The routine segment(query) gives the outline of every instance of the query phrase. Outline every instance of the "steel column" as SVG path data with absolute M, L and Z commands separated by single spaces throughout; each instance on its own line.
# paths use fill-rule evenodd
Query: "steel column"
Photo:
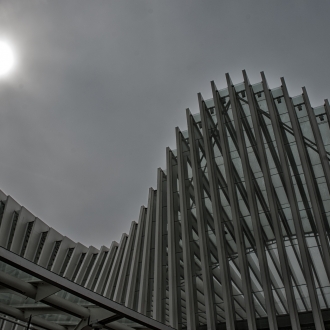
M 324 100 L 325 104 L 325 106 L 324 104 L 326 113 L 328 120 L 328 124 L 330 128 L 330 105 L 328 99 L 326 99 Z
M 164 271 L 164 265 L 167 260 L 164 260 L 166 255 L 164 250 L 163 237 L 165 233 L 164 222 L 166 225 L 166 219 L 163 218 L 163 208 L 166 207 L 166 180 L 164 184 L 165 173 L 158 167 L 157 176 L 157 190 L 156 213 L 155 240 L 154 276 L 153 314 L 153 318 L 161 322 L 165 322 L 165 310 L 166 288 L 166 274 Z
M 189 153 L 187 146 L 184 146 L 183 137 L 178 127 L 177 126 L 176 131 L 177 152 L 179 185 L 180 203 L 180 208 L 182 232 L 182 247 L 183 251 L 184 273 L 185 292 L 186 300 L 186 306 L 187 328 L 190 329 L 197 329 L 199 324 L 197 309 L 197 304 L 196 281 L 194 254 L 193 249 L 191 245 L 193 240 L 192 237 L 192 226 L 188 208 L 189 204 L 189 194 L 187 191 L 189 188 L 189 182 L 187 174 L 187 153 Z
M 284 240 L 276 203 L 276 196 L 271 177 L 262 134 L 260 129 L 261 125 L 255 100 L 252 88 L 249 82 L 246 72 L 244 70 L 243 72 L 245 88 L 253 125 L 258 152 L 260 159 L 260 166 L 262 170 L 269 203 L 269 207 L 270 211 L 273 228 L 276 240 L 282 274 L 289 310 L 291 325 L 294 330 L 300 330 L 300 326 L 297 307 L 290 276 L 290 269 L 288 261 L 288 257 L 285 249 Z
M 118 251 L 118 243 L 116 242 L 112 242 L 111 246 L 100 274 L 100 276 L 98 280 L 94 289 L 95 293 L 103 294 L 106 284 L 109 275 L 112 267 L 115 256 Z
M 286 186 L 286 190 L 296 231 L 301 258 L 302 260 L 304 273 L 311 302 L 313 314 L 316 330 L 324 330 L 324 324 L 317 297 L 315 285 L 312 272 L 310 256 L 304 234 L 301 217 L 300 218 L 297 200 L 294 191 L 293 183 L 289 168 L 288 160 L 286 154 L 281 131 L 282 131 L 274 101 L 269 89 L 263 72 L 261 72 L 263 87 L 270 116 L 281 163 L 284 179 L 284 185 Z
M 290 119 L 296 142 L 298 150 L 299 155 L 301 162 L 312 207 L 314 219 L 317 228 L 322 249 L 323 260 L 325 269 L 330 281 L 330 253 L 329 255 L 330 248 L 328 239 L 326 236 L 326 231 L 325 222 L 323 216 L 318 199 L 317 198 L 317 186 L 316 188 L 313 172 L 307 151 L 304 142 L 298 119 L 290 97 L 289 96 L 284 78 L 281 78 L 282 88 L 283 93 Z
M 108 279 L 107 280 L 107 284 L 105 288 L 104 295 L 104 296 L 109 298 L 112 299 L 113 295 L 114 288 L 116 284 L 117 279 L 117 275 L 119 271 L 122 260 L 126 245 L 128 237 L 127 234 L 123 234 L 116 254 Z
M 219 263 L 221 283 L 222 283 L 223 298 L 225 310 L 226 318 L 225 318 L 227 330 L 235 330 L 235 311 L 232 286 L 231 282 L 230 267 L 228 261 L 228 252 L 224 226 L 223 221 L 224 221 L 221 209 L 221 205 L 216 165 L 214 159 L 214 151 L 212 145 L 212 138 L 210 134 L 208 121 L 213 119 L 208 119 L 207 108 L 201 94 L 198 94 L 199 107 L 200 111 L 203 130 L 203 135 L 207 165 L 213 214 L 215 231 L 217 252 Z
M 122 301 L 122 295 L 124 290 L 124 286 L 128 270 L 129 270 L 130 265 L 129 263 L 130 259 L 130 255 L 132 252 L 132 248 L 134 244 L 135 240 L 135 236 L 137 228 L 137 224 L 134 220 L 131 225 L 131 226 L 129 234 L 124 253 L 123 252 L 122 260 L 119 272 L 115 290 L 113 298 L 113 300 L 118 302 L 121 303 Z
M 146 214 L 146 208 L 143 206 L 141 206 L 136 237 L 134 247 L 134 252 L 133 252 L 131 268 L 128 282 L 126 295 L 125 302 L 125 306 L 132 309 L 134 305 L 134 299 L 137 281 L 137 275 L 139 259 L 140 252 L 142 245 L 142 235 L 144 227 L 145 220 Z
M 178 230 L 176 230 L 178 208 L 177 203 L 174 199 L 176 198 L 175 191 L 177 191 L 177 163 L 174 159 L 174 156 L 170 148 L 166 148 L 167 176 L 167 210 L 168 232 L 168 266 L 169 288 L 169 324 L 176 329 L 181 329 L 182 320 L 181 309 L 182 311 L 181 302 L 180 277 L 180 261 L 178 252 L 179 238 Z
M 196 138 L 194 130 L 196 129 L 193 117 L 187 108 L 186 113 L 188 127 L 191 165 L 193 174 L 193 181 L 197 220 L 200 254 L 200 258 L 202 270 L 203 284 L 203 289 L 205 301 L 207 328 L 209 330 L 215 330 L 217 321 L 215 305 L 213 274 L 210 262 L 210 256 L 209 239 L 207 231 L 207 226 L 205 212 L 205 207 L 201 196 L 203 192 L 202 177 L 199 162 L 199 156 L 198 141 Z
M 330 191 L 330 168 L 329 161 L 324 145 L 322 138 L 313 108 L 311 106 L 309 98 L 305 87 L 303 87 L 303 96 L 308 116 L 315 140 L 319 153 L 319 155 L 322 166 L 329 191 Z M 329 121 L 330 123 L 330 119 L 329 117 Z
M 258 261 L 259 261 L 262 285 L 264 291 L 269 327 L 272 330 L 277 329 L 277 323 L 275 305 L 271 287 L 271 283 L 265 248 L 260 221 L 255 192 L 254 185 L 252 181 L 251 170 L 246 146 L 244 133 L 242 127 L 240 105 L 237 100 L 236 92 L 230 77 L 229 74 L 226 74 L 228 90 L 237 135 L 239 151 L 239 155 L 242 163 L 243 171 L 250 209 L 250 214 L 251 216 L 257 251 Z
M 139 313 L 146 314 L 150 303 L 150 299 L 152 287 L 151 287 L 149 282 L 150 278 L 151 259 L 152 237 L 154 234 L 152 231 L 152 225 L 153 219 L 155 215 L 155 204 L 157 192 L 151 188 L 149 190 L 149 196 L 146 222 L 144 240 L 142 259 L 140 280 L 139 295 L 138 301 L 138 305 L 137 309 Z
M 240 268 L 243 285 L 243 291 L 248 324 L 249 330 L 255 330 L 256 326 L 255 311 L 252 293 L 251 281 L 248 266 L 248 262 L 246 256 L 246 251 L 242 227 L 239 214 L 239 208 L 235 184 L 234 180 L 233 165 L 230 154 L 226 126 L 223 116 L 223 106 L 220 100 L 220 96 L 217 90 L 214 82 L 211 81 L 213 97 L 214 100 L 220 138 L 225 168 L 228 190 L 235 234 Z

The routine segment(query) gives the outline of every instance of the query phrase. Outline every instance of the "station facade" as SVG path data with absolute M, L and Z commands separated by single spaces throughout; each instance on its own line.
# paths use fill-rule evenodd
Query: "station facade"
M 283 78 L 278 88 L 270 89 L 262 72 L 260 83 L 252 84 L 243 70 L 243 83 L 234 85 L 229 75 L 226 75 L 226 87 L 220 90 L 211 81 L 212 99 L 205 99 L 198 93 L 199 113 L 193 114 L 187 109 L 187 130 L 176 129 L 176 149 L 166 148 L 166 169 L 158 169 L 157 189 L 150 188 L 147 206 L 142 206 L 137 221 L 133 221 L 127 235 L 123 234 L 119 242 L 98 249 L 74 242 L 47 225 L 9 196 L 0 193 L 0 301 L 1 325 L 4 330 L 30 328 L 55 330 L 108 329 L 229 329 L 313 329 L 322 330 L 330 328 L 330 251 L 329 244 L 330 222 L 330 106 L 327 100 L 320 106 L 312 108 L 305 87 L 300 95 L 291 98 Z

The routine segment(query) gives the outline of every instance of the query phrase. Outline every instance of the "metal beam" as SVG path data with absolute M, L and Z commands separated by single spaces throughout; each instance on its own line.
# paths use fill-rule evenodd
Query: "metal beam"
M 53 322 L 47 321 L 44 319 L 37 316 L 33 316 L 30 321 L 33 325 L 44 328 L 50 330 L 66 330 L 66 328 Z M 23 314 L 25 313 L 15 308 L 2 303 L 0 303 L 0 312 L 15 318 L 16 319 L 26 322 L 29 319 Z
M 115 289 L 113 300 L 118 302 L 121 303 L 122 301 L 125 282 L 127 274 L 128 271 L 130 267 L 129 263 L 131 259 L 130 256 L 132 253 L 132 249 L 134 244 L 137 227 L 137 224 L 134 220 L 131 225 L 130 231 L 129 234 L 124 253 L 122 257 L 122 259 L 120 269 L 118 274 L 118 278 Z
M 187 325 L 187 329 L 197 329 L 199 323 L 197 311 L 196 280 L 194 254 L 192 247 L 192 227 L 189 206 L 189 195 L 187 190 L 189 183 L 187 172 L 187 155 L 189 150 L 178 127 L 176 129 L 176 134 L 178 169 L 180 204 L 180 209 L 182 232 L 182 244 L 184 268 L 184 278 L 186 301 Z
M 134 297 L 136 288 L 137 280 L 137 274 L 139 259 L 143 242 L 142 241 L 142 235 L 143 233 L 146 214 L 146 208 L 143 206 L 141 206 L 136 237 L 134 246 L 134 250 L 132 258 L 132 263 L 128 282 L 127 287 L 127 291 L 125 301 L 125 305 L 129 308 L 133 308 L 134 304 Z
M 254 302 L 253 302 L 251 282 L 245 250 L 246 250 L 241 222 L 240 218 L 238 201 L 234 179 L 233 167 L 234 167 L 231 159 L 228 141 L 226 125 L 223 115 L 224 109 L 220 99 L 220 97 L 214 82 L 211 82 L 213 96 L 218 124 L 222 151 L 222 154 L 224 161 L 229 196 L 236 241 L 237 251 L 243 285 L 243 289 L 245 306 L 247 316 L 248 324 L 250 330 L 256 330 L 256 324 Z
M 317 189 L 313 175 L 313 171 L 311 167 L 311 163 L 305 146 L 303 140 L 302 134 L 298 119 L 291 99 L 289 96 L 284 78 L 281 78 L 282 88 L 283 93 L 286 105 L 290 119 L 296 142 L 300 159 L 304 174 L 307 188 L 312 206 L 314 218 L 318 232 L 319 238 L 321 244 L 323 261 L 326 272 L 329 280 L 330 280 L 330 253 L 329 255 L 330 248 L 328 238 L 326 237 L 326 233 L 325 220 L 321 211 L 320 202 L 317 197 Z
M 150 284 L 151 255 L 152 241 L 153 229 L 153 222 L 155 218 L 156 206 L 156 202 L 157 192 L 150 187 L 149 193 L 146 223 L 144 233 L 144 241 L 142 257 L 141 269 L 140 282 L 138 302 L 137 310 L 138 312 L 146 315 L 150 308 L 151 294 L 152 288 Z
M 269 90 L 264 73 L 261 72 L 263 87 L 265 94 L 266 100 L 270 115 L 273 129 L 280 159 L 284 178 L 284 185 L 286 186 L 286 190 L 297 235 L 297 238 L 303 266 L 304 273 L 310 298 L 311 302 L 316 330 L 324 330 L 324 325 L 320 309 L 311 267 L 311 261 L 302 225 L 302 219 L 300 218 L 298 205 L 293 185 L 292 177 L 290 173 L 288 161 L 286 154 L 278 116 L 276 107 L 272 96 Z
M 166 148 L 167 188 L 167 204 L 168 238 L 168 267 L 169 289 L 169 324 L 176 329 L 181 329 L 182 323 L 181 291 L 180 288 L 180 267 L 179 244 L 179 235 L 178 210 L 177 189 L 178 191 L 177 182 L 177 162 L 170 148 Z
M 16 292 L 21 293 L 32 299 L 36 300 L 38 293 L 38 285 L 37 287 L 27 282 L 21 280 L 6 273 L 1 271 L 0 274 L 0 283 L 5 286 Z M 88 309 L 82 306 L 76 304 L 68 300 L 55 295 L 49 296 L 48 295 L 42 299 L 43 302 L 49 305 L 64 311 L 70 314 L 80 317 L 88 317 L 90 314 Z
M 118 279 L 116 275 L 118 274 L 122 260 L 125 249 L 126 243 L 127 243 L 128 235 L 124 233 L 122 236 L 113 264 L 109 275 L 105 289 L 103 293 L 104 296 L 112 300 L 114 288 L 116 284 L 117 279 Z
M 250 213 L 252 221 L 253 229 L 257 250 L 257 254 L 259 263 L 263 289 L 265 297 L 266 307 L 269 324 L 269 328 L 272 330 L 277 330 L 277 323 L 275 305 L 271 287 L 271 283 L 264 242 L 260 222 L 259 214 L 257 205 L 256 194 L 252 180 L 252 176 L 251 174 L 252 170 L 250 166 L 249 161 L 242 124 L 241 116 L 245 114 L 240 109 L 241 105 L 237 99 L 236 92 L 230 77 L 229 74 L 226 74 L 229 95 L 236 131 L 238 141 L 239 153 L 242 164 L 249 204 L 250 206 Z
M 203 190 L 202 183 L 202 175 L 200 165 L 198 142 L 195 135 L 195 125 L 194 120 L 188 108 L 186 112 L 188 127 L 190 150 L 191 168 L 192 166 L 194 192 L 196 209 L 196 213 L 198 228 L 198 234 L 201 266 L 202 270 L 203 288 L 205 303 L 207 326 L 208 330 L 215 330 L 217 320 L 216 315 L 214 291 L 213 276 L 210 259 L 210 254 L 209 239 L 207 231 L 207 226 L 205 212 L 205 206 L 202 199 Z
M 325 99 L 324 102 L 325 102 L 324 107 L 325 105 L 325 110 L 328 120 L 328 124 L 330 128 L 330 105 L 328 99 Z
M 114 313 L 125 315 L 125 317 L 140 324 L 144 325 L 148 328 L 152 329 L 169 330 L 171 328 L 155 320 L 149 318 L 116 302 L 110 300 L 62 277 L 43 268 L 1 247 L 0 248 L 0 260 L 10 265 L 42 280 L 50 284 L 58 287 L 81 298 L 86 300 L 97 306 Z M 51 305 L 51 299 L 58 304 L 60 297 L 52 296 L 45 299 L 44 302 Z M 80 315 L 82 310 L 83 312 L 87 309 L 76 304 L 77 315 Z M 24 283 L 30 285 L 25 287 L 31 290 L 32 284 Z M 17 285 L 10 285 L 14 291 Z M 84 317 L 89 317 L 89 311 L 87 315 L 84 312 Z M 36 294 L 36 288 L 34 288 L 33 294 Z M 24 288 L 21 292 L 27 292 Z M 74 314 L 74 311 L 70 311 L 70 314 Z M 13 282 L 17 284 L 17 279 Z
M 162 170 L 158 167 L 157 176 L 157 190 L 156 213 L 155 236 L 155 247 L 154 268 L 153 311 L 153 318 L 161 322 L 165 322 L 166 277 L 166 245 L 164 245 L 164 237 L 167 233 L 166 223 L 166 213 L 163 211 L 166 211 L 166 185 L 167 183 L 166 176 Z
M 309 120 L 315 140 L 319 153 L 320 159 L 329 191 L 330 191 L 330 167 L 327 155 L 319 128 L 314 111 L 314 110 L 311 106 L 309 98 L 305 87 L 303 87 L 303 96 L 308 116 Z M 328 121 L 330 122 L 330 118 Z
M 93 291 L 100 294 L 103 294 L 111 271 L 115 257 L 118 251 L 118 243 L 116 242 L 112 242 L 110 249 L 107 255 L 99 277 L 97 281 L 96 285 Z
M 263 139 L 263 136 L 260 128 L 261 126 L 254 96 L 253 91 L 245 71 L 243 72 L 245 88 L 255 134 L 255 138 L 260 159 L 260 164 L 263 174 L 269 205 L 272 223 L 277 245 L 280 263 L 286 295 L 287 301 L 288 302 L 291 325 L 294 330 L 300 330 L 300 326 L 297 307 L 290 276 L 290 271 L 287 254 L 285 249 L 284 240 L 277 209 L 275 192 L 271 178 L 270 171 Z
M 235 310 L 231 280 L 230 269 L 228 259 L 228 253 L 223 215 L 225 214 L 221 207 L 220 193 L 219 192 L 217 174 L 217 167 L 214 158 L 214 151 L 212 145 L 212 131 L 214 135 L 216 131 L 212 127 L 210 132 L 209 123 L 212 119 L 208 117 L 207 108 L 201 94 L 198 94 L 199 107 L 200 111 L 203 130 L 203 138 L 204 142 L 208 173 L 213 213 L 215 232 L 217 252 L 219 263 L 221 283 L 222 283 L 223 298 L 226 318 L 225 319 L 227 330 L 235 330 Z

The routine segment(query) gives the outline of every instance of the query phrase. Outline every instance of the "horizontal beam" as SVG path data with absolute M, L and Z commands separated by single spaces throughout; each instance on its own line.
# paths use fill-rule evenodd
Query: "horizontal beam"
M 70 293 L 75 295 L 109 311 L 120 314 L 124 317 L 151 329 L 170 330 L 172 328 L 155 320 L 151 319 L 132 310 L 109 299 L 87 289 L 56 274 L 51 272 L 44 268 L 7 250 L 0 246 L 0 260 L 14 267 L 40 279 L 47 283 L 57 287 Z M 58 296 L 53 296 L 46 298 L 49 305 L 48 299 L 53 298 Z M 11 289 L 15 290 L 15 286 L 12 286 Z M 82 307 L 77 305 L 77 308 Z
M 19 320 L 26 322 L 28 319 L 25 314 L 25 313 L 13 307 L 0 303 L 0 312 L 7 315 L 11 316 Z M 37 316 L 33 316 L 32 318 L 31 316 L 31 323 L 37 326 L 51 330 L 66 330 L 66 328 L 53 322 L 47 321 Z

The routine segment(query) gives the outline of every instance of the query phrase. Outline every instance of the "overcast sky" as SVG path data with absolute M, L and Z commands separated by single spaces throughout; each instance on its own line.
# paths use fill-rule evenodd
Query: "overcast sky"
M 301 87 L 306 85 L 313 106 L 322 105 L 324 99 L 330 97 L 329 34 L 330 1 L 269 1 L 131 0 L 20 0 L 0 0 L 0 36 L 11 41 L 17 52 L 18 64 L 12 75 L 0 80 L 0 188 L 60 233 L 86 245 L 107 246 L 114 240 L 119 240 L 122 232 L 128 232 L 132 220 L 138 221 L 139 207 L 147 203 L 148 187 L 156 187 L 157 167 L 165 167 L 165 148 L 169 146 L 175 149 L 175 126 L 186 129 L 185 110 L 188 106 L 194 114 L 197 110 L 197 93 L 201 91 L 205 99 L 211 96 L 210 81 L 215 80 L 219 89 L 225 87 L 225 72 L 230 73 L 235 84 L 242 81 L 241 69 L 246 69 L 252 83 L 260 82 L 260 71 L 264 71 L 272 88 L 280 85 L 280 77 L 285 76 L 291 96 L 301 94 Z

